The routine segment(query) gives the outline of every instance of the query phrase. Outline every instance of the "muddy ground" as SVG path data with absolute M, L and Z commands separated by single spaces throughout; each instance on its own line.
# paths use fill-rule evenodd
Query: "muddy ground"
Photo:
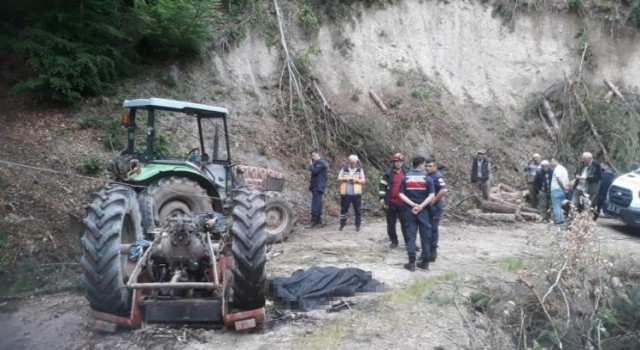
M 271 247 L 273 256 L 267 266 L 269 276 L 287 276 L 296 270 L 316 265 L 360 268 L 372 272 L 374 277 L 388 286 L 390 291 L 344 298 L 354 303 L 349 310 L 328 314 L 324 308 L 305 313 L 268 308 L 270 319 L 262 329 L 242 332 L 233 331 L 149 326 L 134 331 L 124 330 L 111 335 L 92 329 L 88 305 L 81 293 L 75 291 L 0 301 L 0 349 L 210 349 L 274 349 L 323 348 L 370 349 L 410 348 L 431 349 L 466 349 L 487 347 L 490 331 L 482 327 L 483 319 L 469 309 L 467 300 L 468 294 L 480 285 L 498 281 L 515 281 L 515 267 L 544 256 L 545 245 L 535 245 L 528 239 L 534 231 L 551 242 L 558 232 L 548 224 L 519 224 L 502 226 L 479 226 L 448 223 L 441 228 L 441 244 L 438 261 L 427 271 L 408 272 L 401 267 L 407 256 L 402 248 L 389 249 L 383 220 L 368 221 L 360 233 L 348 229 L 339 233 L 333 223 L 320 229 L 306 230 L 299 228 L 287 242 Z M 640 236 L 612 220 L 604 219 L 598 223 L 602 255 L 626 257 L 640 254 Z

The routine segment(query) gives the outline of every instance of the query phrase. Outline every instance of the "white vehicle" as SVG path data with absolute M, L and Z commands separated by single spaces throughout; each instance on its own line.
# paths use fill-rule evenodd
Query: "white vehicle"
M 606 215 L 617 219 L 632 227 L 640 228 L 640 168 L 628 173 L 617 177 L 612 184 L 607 194 L 607 198 L 603 209 Z

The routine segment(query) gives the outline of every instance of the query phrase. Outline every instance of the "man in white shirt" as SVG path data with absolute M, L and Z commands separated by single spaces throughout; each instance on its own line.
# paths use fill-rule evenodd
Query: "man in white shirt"
M 551 199 L 553 211 L 554 223 L 557 225 L 564 224 L 564 219 L 561 203 L 566 197 L 566 192 L 569 188 L 569 180 L 568 173 L 566 169 L 557 158 L 552 158 L 549 163 L 553 169 L 553 173 L 550 186 L 551 194 Z

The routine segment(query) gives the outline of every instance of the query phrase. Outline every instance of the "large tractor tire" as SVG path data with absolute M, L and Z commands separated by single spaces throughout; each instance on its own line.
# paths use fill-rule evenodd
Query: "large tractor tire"
M 266 207 L 266 243 L 269 244 L 280 243 L 287 240 L 294 227 L 295 221 L 295 217 L 293 209 L 289 202 L 277 192 L 270 192 L 267 194 Z
M 145 232 L 150 228 L 156 226 L 163 225 L 167 218 L 179 214 L 185 214 L 191 212 L 208 212 L 213 210 L 211 200 L 208 198 L 206 190 L 201 187 L 197 182 L 183 177 L 171 176 L 172 177 L 163 178 L 150 185 L 140 193 L 139 198 L 140 209 L 142 216 L 142 227 Z
M 131 188 L 120 185 L 109 185 L 93 195 L 91 203 L 87 206 L 85 215 L 83 219 L 84 231 L 82 238 L 82 253 L 81 262 L 84 272 L 84 279 L 85 293 L 90 305 L 94 310 L 119 315 L 129 315 L 131 303 L 131 293 L 125 286 L 129 278 L 124 269 L 128 256 L 121 253 L 121 245 L 133 243 L 142 238 L 141 217 L 135 193 Z
M 265 291 L 266 238 L 265 225 L 265 194 L 261 188 L 250 186 L 235 189 L 232 196 L 234 207 L 232 213 L 233 222 L 231 230 L 232 238 L 232 254 L 234 262 L 232 269 L 233 279 L 233 308 L 244 311 L 264 307 L 266 298 Z

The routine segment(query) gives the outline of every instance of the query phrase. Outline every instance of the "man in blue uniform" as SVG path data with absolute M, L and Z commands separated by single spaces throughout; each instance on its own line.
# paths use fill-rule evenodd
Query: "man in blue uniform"
M 439 225 L 445 206 L 444 198 L 447 194 L 448 190 L 446 187 L 446 183 L 442 175 L 438 170 L 436 162 L 434 159 L 428 159 L 425 166 L 427 172 L 434 182 L 435 195 L 429 207 L 429 214 L 431 226 L 430 257 L 430 262 L 435 262 L 437 255 L 437 250 L 439 238 Z M 423 247 L 423 249 L 427 249 L 430 247 Z
M 309 189 L 312 193 L 311 214 L 312 217 L 310 222 L 304 228 L 312 228 L 321 224 L 322 223 L 321 218 L 323 210 L 323 195 L 325 191 L 327 182 L 327 172 L 328 166 L 326 161 L 321 156 L 318 150 L 315 150 L 310 153 L 311 157 L 309 165 L 309 170 L 311 174 L 311 177 Z
M 427 206 L 431 203 L 435 195 L 433 179 L 424 171 L 425 158 L 419 156 L 412 159 L 413 170 L 407 172 L 400 185 L 400 192 L 399 196 L 408 207 L 405 212 L 406 223 L 408 263 L 403 266 L 410 271 L 415 271 L 416 267 L 416 236 L 419 231 L 422 249 L 422 261 L 417 266 L 423 269 L 428 269 L 428 265 L 430 260 L 430 249 L 426 249 L 430 244 L 431 228 Z

